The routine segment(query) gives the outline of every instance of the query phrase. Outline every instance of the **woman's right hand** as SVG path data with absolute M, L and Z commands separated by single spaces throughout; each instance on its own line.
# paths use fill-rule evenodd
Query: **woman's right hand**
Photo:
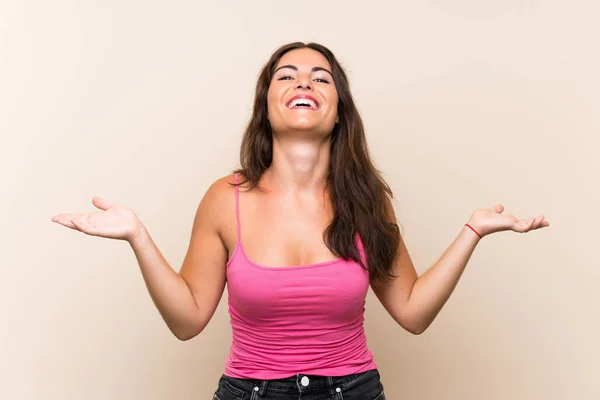
M 52 221 L 72 229 L 77 230 L 89 235 L 98 236 L 108 238 L 126 240 L 131 242 L 139 233 L 141 229 L 141 223 L 134 211 L 122 205 L 116 204 L 94 196 L 92 202 L 96 207 L 103 211 L 85 214 L 59 214 L 52 217 Z

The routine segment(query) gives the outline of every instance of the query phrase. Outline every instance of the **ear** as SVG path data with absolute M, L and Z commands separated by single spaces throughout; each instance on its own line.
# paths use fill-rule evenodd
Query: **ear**
M 340 115 L 336 116 L 335 124 L 336 122 L 336 124 L 339 123 L 339 116 Z

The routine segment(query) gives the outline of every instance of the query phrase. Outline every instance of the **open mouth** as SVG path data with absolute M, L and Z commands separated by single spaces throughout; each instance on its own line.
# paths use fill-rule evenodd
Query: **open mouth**
M 319 106 L 318 102 L 313 98 L 309 96 L 295 96 L 285 105 L 291 109 L 307 109 L 318 110 Z

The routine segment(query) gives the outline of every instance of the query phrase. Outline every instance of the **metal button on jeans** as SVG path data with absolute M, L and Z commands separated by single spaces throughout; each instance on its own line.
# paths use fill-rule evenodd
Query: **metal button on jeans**
M 307 376 L 303 376 L 301 380 L 301 384 L 305 387 L 308 386 L 309 382 L 309 378 Z

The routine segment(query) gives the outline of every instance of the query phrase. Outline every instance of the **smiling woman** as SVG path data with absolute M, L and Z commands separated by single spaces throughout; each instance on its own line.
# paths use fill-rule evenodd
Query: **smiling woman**
M 294 124 L 290 129 L 313 129 L 321 124 L 323 129 L 329 132 L 333 129 L 333 123 L 338 120 L 337 115 L 337 109 L 338 97 L 334 79 L 327 60 L 323 55 L 309 48 L 303 48 L 285 54 L 280 61 L 281 66 L 276 69 L 269 89 L 268 100 L 269 107 L 268 112 L 272 128 L 275 123 L 281 125 L 281 129 L 285 129 L 283 125 L 286 120 Z M 293 117 L 286 114 L 288 110 L 300 111 Z M 288 59 L 291 62 L 296 61 L 301 65 L 287 64 Z
M 327 200 L 323 209 L 325 213 L 318 225 L 319 239 L 325 227 L 326 240 L 320 247 L 326 245 L 332 253 L 346 259 L 351 259 L 365 267 L 356 246 L 355 238 L 358 233 L 365 246 L 372 281 L 390 277 L 391 264 L 399 246 L 399 233 L 398 226 L 386 207 L 372 207 L 372 204 L 386 205 L 393 193 L 377 172 L 369 156 L 362 120 L 352 98 L 346 74 L 330 50 L 318 44 L 291 43 L 278 49 L 264 67 L 258 79 L 252 116 L 242 141 L 241 169 L 234 171 L 245 178 L 249 190 L 266 185 L 274 174 L 284 171 L 299 184 L 320 188 Z M 270 250 L 266 257 L 278 257 L 281 261 L 290 257 L 282 255 L 276 256 L 277 251 Z M 299 107 L 303 101 L 311 107 Z
M 226 366 L 213 399 L 386 399 L 375 360 L 368 347 L 363 326 L 365 299 L 370 286 L 392 318 L 409 333 L 420 334 L 430 325 L 452 293 L 476 245 L 484 236 L 501 231 L 525 232 L 550 225 L 541 216 L 523 221 L 504 213 L 502 205 L 476 210 L 447 250 L 434 265 L 418 277 L 398 228 L 391 202 L 392 192 L 371 162 L 362 121 L 353 100 L 346 75 L 331 51 L 320 44 L 297 42 L 277 48 L 260 73 L 256 89 L 253 112 L 242 141 L 239 170 L 214 181 L 198 205 L 188 250 L 179 273 L 169 266 L 136 214 L 125 206 L 94 197 L 93 204 L 102 211 L 83 215 L 59 214 L 52 220 L 87 234 L 128 241 L 134 251 L 150 295 L 169 328 L 179 340 L 187 340 L 199 334 L 210 321 L 227 284 L 229 312 L 233 337 Z

